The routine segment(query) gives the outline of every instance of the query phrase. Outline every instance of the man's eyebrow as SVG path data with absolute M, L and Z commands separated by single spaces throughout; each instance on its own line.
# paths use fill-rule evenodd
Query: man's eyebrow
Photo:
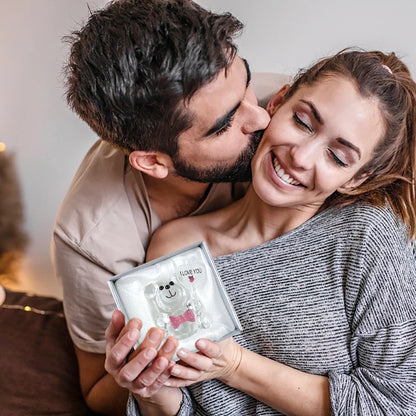
M 214 125 L 208 130 L 204 136 L 209 136 L 219 131 L 230 123 L 231 120 L 234 115 L 242 103 L 240 101 L 232 110 L 222 117 L 216 121 Z
M 325 123 L 324 122 L 320 114 L 315 105 L 311 102 L 307 100 L 299 100 L 307 105 L 308 105 L 319 124 L 323 125 Z M 348 140 L 345 139 L 341 137 L 337 138 L 338 142 L 347 147 L 348 147 L 357 153 L 358 156 L 361 160 L 361 153 L 360 149 Z
M 247 72 L 247 79 L 246 86 L 248 87 L 251 81 L 251 73 L 249 65 L 246 59 L 242 58 L 244 64 Z
M 233 109 L 224 116 L 217 120 L 213 126 L 203 135 L 205 136 L 209 136 L 219 131 L 223 128 L 229 123 L 241 104 L 241 102 L 239 102 Z M 247 74 L 246 88 L 247 87 L 248 87 L 251 81 L 251 73 L 248 62 L 243 58 L 241 58 L 244 64 Z

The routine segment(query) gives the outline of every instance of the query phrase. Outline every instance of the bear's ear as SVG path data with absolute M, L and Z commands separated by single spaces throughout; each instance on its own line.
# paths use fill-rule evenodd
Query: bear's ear
M 145 296 L 150 299 L 153 299 L 156 295 L 159 285 L 158 285 L 155 283 L 151 283 L 146 286 L 144 292 Z

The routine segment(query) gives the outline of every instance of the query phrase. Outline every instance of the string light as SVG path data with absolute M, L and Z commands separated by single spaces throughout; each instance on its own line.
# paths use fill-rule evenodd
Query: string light
M 41 315 L 54 315 L 58 317 L 64 318 L 64 314 L 61 312 L 54 311 L 42 310 L 32 307 L 28 305 L 20 305 L 2 304 L 4 305 L 0 305 L 0 309 L 10 309 L 21 310 L 27 312 L 29 312 Z

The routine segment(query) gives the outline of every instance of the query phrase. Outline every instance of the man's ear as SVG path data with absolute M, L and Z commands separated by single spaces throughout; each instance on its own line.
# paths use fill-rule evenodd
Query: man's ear
M 156 178 L 161 179 L 165 178 L 168 176 L 171 165 L 171 158 L 167 155 L 163 153 L 156 151 L 141 151 L 137 150 L 130 153 L 129 157 L 129 161 L 132 167 L 139 171 Z
M 290 87 L 290 85 L 286 84 L 271 98 L 266 107 L 266 109 L 268 112 L 271 117 L 274 113 L 275 113 L 277 109 L 281 104 L 286 94 Z
M 337 192 L 342 193 L 346 193 L 350 192 L 360 186 L 370 175 L 369 173 L 361 175 L 357 176 L 356 176 L 351 179 L 348 181 L 343 185 L 337 189 Z

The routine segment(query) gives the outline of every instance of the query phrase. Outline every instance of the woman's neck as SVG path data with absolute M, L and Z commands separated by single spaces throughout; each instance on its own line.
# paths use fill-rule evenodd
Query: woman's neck
M 218 218 L 219 220 L 215 227 L 216 231 L 222 235 L 221 241 L 216 241 L 216 244 L 221 243 L 217 255 L 226 254 L 235 251 L 239 251 L 259 245 L 278 237 L 296 228 L 311 218 L 318 210 L 318 208 L 273 207 L 264 203 L 250 186 L 245 196 L 234 204 L 224 209 L 223 214 Z

